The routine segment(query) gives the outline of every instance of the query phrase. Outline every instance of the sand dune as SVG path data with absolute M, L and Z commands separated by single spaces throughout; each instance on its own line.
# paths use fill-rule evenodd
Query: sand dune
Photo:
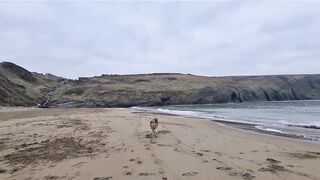
M 21 108 L 0 108 L 0 179 L 82 179 L 104 180 L 109 179 L 206 179 L 288 179 L 292 180 L 311 179 L 320 179 L 320 145 L 303 141 L 247 132 L 222 126 L 208 121 L 174 116 L 156 115 L 135 113 L 130 109 L 43 109 Z M 158 138 L 147 138 L 146 134 L 150 133 L 149 122 L 150 118 L 156 116 L 160 119 Z

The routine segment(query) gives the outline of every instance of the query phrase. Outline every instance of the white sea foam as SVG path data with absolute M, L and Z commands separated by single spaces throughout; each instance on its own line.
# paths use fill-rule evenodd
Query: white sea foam
M 172 106 L 150 107 L 134 107 L 134 110 L 155 113 L 160 113 L 192 117 L 231 122 L 252 124 L 257 126 L 256 128 L 266 131 L 287 134 L 297 135 L 301 136 L 302 135 L 307 138 L 320 137 L 320 131 L 314 128 L 303 128 L 306 127 L 320 127 L 320 101 L 289 101 L 285 102 L 265 102 L 243 103 L 216 104 L 206 105 L 186 105 Z
M 230 119 L 229 118 L 225 116 L 221 116 L 213 114 L 196 111 L 180 110 L 175 110 L 160 108 L 139 107 L 138 107 L 131 107 L 134 109 L 138 111 L 148 112 L 155 113 L 159 113 L 175 115 L 183 116 L 188 117 L 202 118 L 203 119 L 216 120 L 230 122 L 238 123 L 255 124 L 261 124 L 259 123 L 255 123 L 247 121 Z
M 283 135 L 284 132 L 280 130 L 271 128 L 267 128 L 259 126 L 255 126 L 255 128 L 262 130 L 271 132 L 282 133 Z
M 176 110 L 172 110 L 166 109 L 158 108 L 154 111 L 162 113 L 166 113 L 175 115 L 190 116 L 201 116 L 198 112 L 192 111 L 186 111 Z

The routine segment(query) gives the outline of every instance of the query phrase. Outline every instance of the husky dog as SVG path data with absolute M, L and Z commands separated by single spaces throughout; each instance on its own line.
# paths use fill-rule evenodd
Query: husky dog
M 156 128 L 158 127 L 158 118 L 153 118 L 150 122 L 150 127 L 152 131 L 153 135 L 154 134 L 158 133 L 156 132 Z

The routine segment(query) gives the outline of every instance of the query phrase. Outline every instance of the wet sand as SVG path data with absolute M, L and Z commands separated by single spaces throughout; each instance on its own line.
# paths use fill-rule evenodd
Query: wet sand
M 204 120 L 176 116 L 158 115 L 143 113 L 134 113 L 132 109 L 44 109 L 22 108 L 0 108 L 0 179 L 15 179 L 19 180 L 44 179 L 90 179 L 95 180 L 118 179 L 204 179 L 290 179 L 320 179 L 320 145 L 300 140 L 255 133 L 223 126 L 216 123 Z M 154 138 L 145 137 L 150 131 L 149 122 L 152 117 L 158 117 L 160 122 L 158 130 L 158 136 Z

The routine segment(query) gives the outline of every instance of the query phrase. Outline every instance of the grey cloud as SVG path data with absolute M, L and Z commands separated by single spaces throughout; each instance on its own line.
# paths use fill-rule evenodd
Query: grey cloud
M 176 72 L 218 76 L 225 75 L 285 74 L 296 73 L 318 73 L 319 65 L 318 61 L 320 44 L 319 34 L 320 30 L 320 2 L 218 2 L 91 2 L 45 2 L 11 3 L 0 2 L 0 60 L 13 61 L 33 71 L 47 72 L 71 78 L 104 74 L 148 73 L 153 72 Z

